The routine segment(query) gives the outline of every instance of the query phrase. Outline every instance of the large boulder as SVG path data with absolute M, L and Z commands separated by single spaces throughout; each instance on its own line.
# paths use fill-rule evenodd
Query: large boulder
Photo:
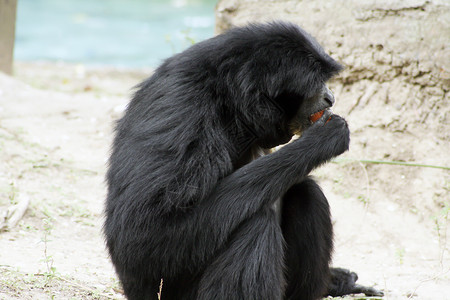
M 346 68 L 330 85 L 337 98 L 336 112 L 346 117 L 352 130 L 352 143 L 348 158 L 411 162 L 450 167 L 450 107 L 449 103 L 450 69 L 450 1 L 405 0 L 365 1 L 356 0 L 338 1 L 317 0 L 313 1 L 285 0 L 220 0 L 216 8 L 216 32 L 219 33 L 231 27 L 253 22 L 280 20 L 290 21 L 298 24 L 313 35 L 335 59 L 343 63 Z M 449 203 L 448 188 L 450 177 L 448 170 L 423 168 L 379 165 L 367 165 L 368 175 L 373 189 L 378 189 L 377 196 L 385 197 L 419 214 L 434 213 Z

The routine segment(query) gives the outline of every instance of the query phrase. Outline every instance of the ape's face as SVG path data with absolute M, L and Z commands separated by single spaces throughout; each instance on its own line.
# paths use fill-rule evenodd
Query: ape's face
M 324 83 L 313 96 L 306 97 L 293 93 L 281 93 L 276 99 L 271 101 L 273 105 L 277 106 L 282 112 L 281 122 L 268 125 L 267 131 L 263 134 L 259 140 L 258 145 L 264 148 L 271 148 L 286 143 L 295 135 L 299 135 L 321 117 L 324 119 L 332 115 L 330 108 L 334 103 L 335 99 L 333 94 Z M 314 116 L 313 115 L 320 112 L 320 117 Z
M 230 52 L 221 52 L 219 57 L 221 63 L 217 73 L 226 75 L 224 81 L 231 80 L 232 87 L 229 91 L 235 101 L 233 111 L 237 111 L 245 123 L 252 130 L 253 136 L 257 137 L 255 145 L 264 148 L 270 148 L 288 142 L 294 134 L 300 134 L 312 124 L 310 116 L 314 114 L 325 110 L 323 119 L 331 113 L 326 110 L 334 104 L 334 96 L 324 84 L 342 70 L 342 66 L 325 53 L 319 44 L 306 33 L 299 29 L 286 32 L 281 31 L 267 32 L 263 31 L 263 37 L 247 30 L 241 33 L 248 38 L 243 39 L 241 35 L 235 39 L 224 42 L 223 47 L 228 48 Z
M 333 94 L 325 84 L 322 88 L 318 93 L 312 97 L 306 98 L 301 101 L 300 105 L 295 115 L 289 124 L 290 130 L 292 134 L 300 135 L 304 130 L 310 126 L 321 117 L 323 112 L 323 118 L 328 118 L 331 114 L 330 108 L 334 105 L 335 99 Z

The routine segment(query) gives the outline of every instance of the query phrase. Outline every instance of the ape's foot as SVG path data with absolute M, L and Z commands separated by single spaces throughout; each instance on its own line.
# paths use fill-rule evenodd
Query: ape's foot
M 328 289 L 328 295 L 335 297 L 350 294 L 358 294 L 363 293 L 367 296 L 384 296 L 384 293 L 382 291 L 369 287 L 363 286 L 355 283 L 358 279 L 357 274 L 346 269 L 338 268 L 330 268 L 331 278 L 330 283 Z

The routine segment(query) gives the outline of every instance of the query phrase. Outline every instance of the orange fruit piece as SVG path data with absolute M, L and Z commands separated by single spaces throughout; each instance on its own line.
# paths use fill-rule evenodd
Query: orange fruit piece
M 313 114 L 309 117 L 310 121 L 314 123 L 315 122 L 321 118 L 324 113 L 324 110 L 317 112 Z

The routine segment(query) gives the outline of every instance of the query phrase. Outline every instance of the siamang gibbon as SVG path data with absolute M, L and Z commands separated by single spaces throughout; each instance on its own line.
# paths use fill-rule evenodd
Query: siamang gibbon
M 341 65 L 331 58 L 309 34 L 294 24 L 274 22 L 240 27 L 199 43 L 165 60 L 148 79 L 139 85 L 123 116 L 117 123 L 106 179 L 108 187 L 105 214 L 104 232 L 110 256 L 128 299 L 220 299 L 301 299 L 305 300 L 362 292 L 368 295 L 381 295 L 379 291 L 356 284 L 357 275 L 345 269 L 329 268 L 333 244 L 332 226 L 328 201 L 314 179 L 308 175 L 313 169 L 346 151 L 349 146 L 349 131 L 346 121 L 329 109 L 334 103 L 333 95 L 326 86 L 326 82 L 341 70 Z M 301 136 L 273 153 L 267 150 L 290 141 L 295 133 Z

